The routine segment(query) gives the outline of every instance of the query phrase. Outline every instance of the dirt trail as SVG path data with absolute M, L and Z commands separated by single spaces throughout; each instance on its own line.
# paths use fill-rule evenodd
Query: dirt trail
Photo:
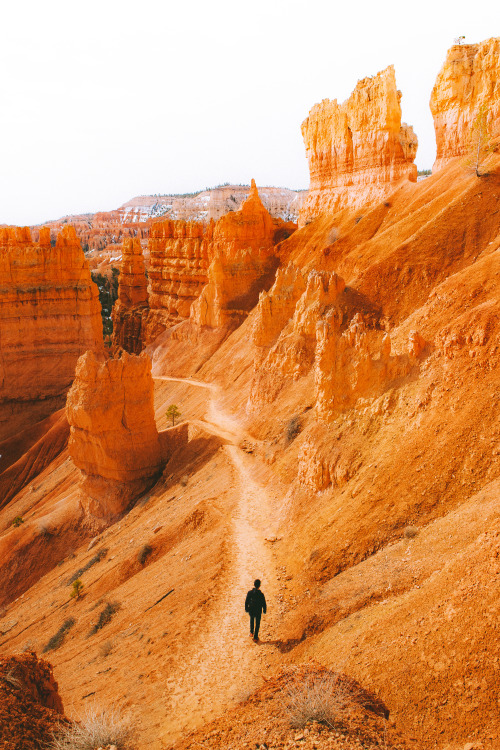
M 199 420 L 199 424 L 225 438 L 229 442 L 223 449 L 234 467 L 234 482 L 231 488 L 236 503 L 231 512 L 232 533 L 227 545 L 228 555 L 226 573 L 217 588 L 217 594 L 206 621 L 186 653 L 179 654 L 179 662 L 175 673 L 168 676 L 166 693 L 167 713 L 163 738 L 173 742 L 181 734 L 220 714 L 226 707 L 248 695 L 261 681 L 261 674 L 274 667 L 281 658 L 275 642 L 281 609 L 278 603 L 279 584 L 272 546 L 265 538 L 274 536 L 274 510 L 264 486 L 254 479 L 259 470 L 257 459 L 242 450 L 237 446 L 246 433 L 235 419 L 221 411 L 215 401 L 215 388 L 203 383 L 171 378 L 195 386 L 212 388 L 212 395 L 205 420 Z M 261 642 L 257 645 L 249 638 L 249 619 L 244 610 L 245 596 L 255 577 L 260 577 L 269 608 L 261 623 Z

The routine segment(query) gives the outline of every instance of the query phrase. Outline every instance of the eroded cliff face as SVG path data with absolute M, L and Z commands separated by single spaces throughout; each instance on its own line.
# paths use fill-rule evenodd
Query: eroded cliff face
M 158 476 L 161 468 L 161 455 L 159 438 L 154 417 L 153 396 L 153 383 L 150 359 L 144 356 L 138 357 L 124 353 L 120 359 L 99 360 L 90 350 L 80 357 L 76 369 L 75 380 L 68 394 L 66 409 L 67 418 L 71 428 L 69 444 L 70 456 L 82 474 L 82 504 L 86 512 L 98 517 L 110 518 L 126 510 L 131 501 L 149 488 Z
M 118 293 L 118 298 L 112 310 L 113 330 L 113 338 L 115 347 L 121 348 L 130 353 L 137 354 L 142 351 L 144 338 L 143 325 L 143 319 L 148 310 L 148 285 L 145 265 L 141 243 L 139 239 L 127 239 L 123 244 Z
M 344 281 L 334 273 L 312 271 L 307 275 L 294 265 L 290 264 L 278 271 L 274 285 L 267 295 L 264 291 L 260 296 L 252 332 L 253 342 L 257 348 L 254 360 L 254 372 L 248 404 L 249 410 L 255 410 L 263 403 L 273 401 L 286 382 L 306 375 L 312 368 L 315 356 L 317 323 L 335 304 L 345 287 Z
M 397 91 L 394 67 L 390 66 L 377 75 L 359 81 L 351 96 L 342 104 L 326 99 L 315 105 L 302 125 L 302 131 L 310 172 L 310 189 L 306 200 L 300 212 L 299 227 L 323 212 L 334 212 L 347 206 L 352 207 L 375 202 L 382 199 L 398 181 L 404 178 L 416 180 L 417 170 L 414 164 L 418 143 L 412 128 L 401 121 L 401 92 Z
M 29 229 L 13 227 L 0 230 L 0 440 L 7 438 L 30 423 L 46 416 L 63 404 L 64 396 L 73 379 L 75 366 L 79 356 L 88 349 L 101 350 L 103 345 L 102 326 L 97 286 L 91 280 L 89 268 L 74 229 L 67 225 L 58 236 L 55 247 L 51 247 L 50 230 L 41 229 L 39 242 L 33 243 Z
M 253 179 L 250 193 L 240 210 L 225 214 L 216 223 L 211 220 L 207 225 L 197 222 L 171 221 L 158 222 L 152 226 L 149 244 L 150 257 L 148 309 L 142 304 L 129 305 L 130 293 L 126 303 L 120 301 L 112 317 L 117 321 L 114 344 L 130 352 L 139 352 L 144 344 L 149 345 L 164 331 L 186 321 L 191 323 L 190 330 L 176 330 L 174 335 L 179 341 L 201 329 L 228 329 L 239 325 L 255 305 L 260 291 L 271 286 L 278 261 L 274 246 L 286 238 L 295 230 L 296 225 L 271 216 L 262 203 Z M 124 268 L 124 285 L 131 284 Z M 137 242 L 137 258 L 141 252 Z M 128 337 L 122 334 L 122 330 L 129 332 Z M 123 316 L 124 304 L 128 305 Z
M 250 194 L 239 211 L 226 214 L 207 230 L 208 256 L 211 262 L 208 271 L 208 282 L 191 308 L 191 320 L 198 326 L 207 326 L 211 328 L 239 325 L 256 303 L 260 292 L 270 281 L 278 264 L 273 248 L 277 241 L 285 237 L 287 231 L 292 232 L 292 225 L 285 225 L 280 219 L 273 219 L 260 200 L 254 179 L 252 181 Z
M 204 225 L 199 222 L 187 222 L 178 220 L 159 222 L 154 224 L 151 230 L 149 244 L 151 262 L 150 267 L 150 288 L 149 303 L 151 312 L 148 324 L 148 340 L 153 340 L 160 331 L 190 317 L 191 304 L 197 299 L 208 280 L 208 244 Z M 209 237 L 213 229 L 212 222 L 207 231 Z
M 478 44 L 454 45 L 448 51 L 445 63 L 439 73 L 431 95 L 430 106 L 434 121 L 437 151 L 433 171 L 438 171 L 455 157 L 474 156 L 473 151 L 478 139 L 478 126 L 482 129 L 482 138 L 485 143 L 500 136 L 500 38 L 491 38 Z M 481 112 L 484 116 L 484 125 L 475 125 Z

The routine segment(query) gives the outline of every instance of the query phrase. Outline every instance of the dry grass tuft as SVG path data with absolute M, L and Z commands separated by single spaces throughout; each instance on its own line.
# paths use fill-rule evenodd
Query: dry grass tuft
M 144 565 L 146 561 L 149 556 L 153 551 L 153 549 L 150 545 L 146 544 L 140 549 L 138 553 L 137 558 L 140 564 Z
M 71 617 L 65 621 L 55 635 L 51 637 L 47 644 L 43 649 L 42 653 L 46 653 L 49 651 L 54 650 L 60 647 L 64 641 L 66 634 L 75 624 L 75 619 Z
M 110 603 L 108 602 L 103 609 L 100 614 L 97 622 L 92 628 L 89 633 L 89 636 L 93 635 L 96 633 L 103 627 L 110 622 L 113 616 L 120 608 L 120 603 Z
M 112 641 L 108 640 L 99 645 L 99 652 L 102 657 L 105 658 L 110 654 L 113 648 L 113 644 Z
M 356 686 L 341 680 L 339 674 L 326 674 L 309 674 L 300 682 L 292 681 L 284 691 L 284 710 L 290 724 L 293 728 L 302 728 L 310 721 L 316 721 L 333 727 L 351 703 L 356 700 Z
M 92 566 L 96 564 L 106 557 L 108 550 L 107 548 L 103 548 L 96 553 L 83 567 L 79 569 L 68 579 L 67 584 L 70 585 L 76 580 L 80 578 L 83 573 L 89 570 Z
M 82 721 L 71 725 L 65 726 L 54 735 L 49 750 L 94 750 L 98 748 L 104 748 L 114 744 L 118 750 L 132 750 L 133 733 L 129 722 L 125 720 L 115 712 L 91 708 L 86 713 Z
M 418 535 L 419 531 L 418 527 L 417 527 L 410 525 L 405 528 L 404 535 L 407 539 L 412 539 L 416 537 Z
M 301 423 L 300 416 L 296 415 L 288 423 L 286 429 L 285 438 L 286 436 L 286 443 L 289 444 L 300 434 L 302 427 Z

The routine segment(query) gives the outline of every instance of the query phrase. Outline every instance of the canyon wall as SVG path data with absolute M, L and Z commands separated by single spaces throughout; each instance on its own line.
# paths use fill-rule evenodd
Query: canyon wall
M 64 396 L 73 379 L 75 366 L 79 356 L 88 349 L 103 349 L 102 325 L 97 287 L 91 280 L 89 269 L 74 229 L 67 225 L 57 237 L 55 247 L 51 246 L 49 229 L 41 229 L 39 243 L 33 242 L 29 228 L 0 228 L 0 440 L 4 439 L 63 405 Z
M 433 171 L 439 170 L 448 163 L 450 159 L 471 155 L 478 138 L 478 127 L 483 130 L 481 134 L 485 143 L 500 136 L 500 38 L 492 38 L 477 44 L 454 45 L 448 51 L 445 63 L 439 73 L 431 95 L 430 106 L 434 120 L 437 151 Z M 484 116 L 484 124 L 479 124 L 478 117 Z
M 70 428 L 69 452 L 75 464 L 82 472 L 82 504 L 87 512 L 96 517 L 112 517 L 124 511 L 132 501 L 151 486 L 159 475 L 162 463 L 159 437 L 154 417 L 153 394 L 154 389 L 149 358 L 130 355 L 125 352 L 120 359 L 100 360 L 90 351 L 79 357 L 74 382 L 67 396 L 66 413 Z
M 351 96 L 342 104 L 326 99 L 313 107 L 302 125 L 302 131 L 310 173 L 310 190 L 300 213 L 299 226 L 303 225 L 323 212 L 334 212 L 347 206 L 354 207 L 381 200 L 400 179 L 416 180 L 417 170 L 413 162 L 416 155 L 418 140 L 411 127 L 401 122 L 401 92 L 397 91 L 394 68 L 390 66 L 377 75 L 359 81 Z

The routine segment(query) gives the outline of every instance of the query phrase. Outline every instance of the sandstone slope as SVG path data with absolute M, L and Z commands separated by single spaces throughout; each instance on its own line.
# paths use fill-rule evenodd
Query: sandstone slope
M 496 750 L 500 743 L 498 702 L 500 569 L 500 380 L 500 156 L 492 151 L 479 178 L 456 158 L 420 184 L 402 180 L 377 201 L 325 213 L 270 248 L 280 266 L 233 327 L 215 341 L 210 317 L 173 326 L 152 346 L 156 428 L 162 434 L 169 404 L 179 406 L 183 422 L 169 431 L 170 452 L 163 473 L 116 524 L 89 527 L 75 515 L 77 472 L 65 451 L 0 511 L 0 554 L 3 565 L 0 652 L 4 654 L 30 646 L 42 650 L 70 615 L 74 622 L 50 657 L 71 719 L 93 699 L 133 720 L 141 748 L 240 746 L 370 748 L 379 745 L 445 750 Z M 353 704 L 328 728 L 290 732 L 279 700 L 290 674 L 306 677 L 312 660 L 356 683 L 390 714 L 385 724 Z M 258 645 L 250 641 L 243 601 L 255 575 L 261 578 L 269 606 Z M 211 316 L 243 308 L 224 304 L 227 287 L 242 297 L 227 263 L 220 274 L 212 273 L 205 298 Z M 78 600 L 69 597 L 75 575 L 83 580 L 83 594 Z M 226 217 L 221 226 L 241 226 L 236 217 Z M 267 219 L 261 214 L 257 223 L 265 238 Z M 11 523 L 18 514 L 27 520 L 17 529 Z

